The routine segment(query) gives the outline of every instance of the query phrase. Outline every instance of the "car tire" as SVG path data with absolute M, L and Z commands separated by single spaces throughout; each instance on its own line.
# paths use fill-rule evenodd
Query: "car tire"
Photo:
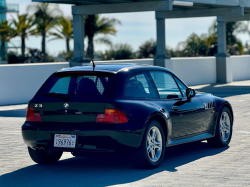
M 207 140 L 208 144 L 214 147 L 226 147 L 228 146 L 230 142 L 232 137 L 233 125 L 232 116 L 230 111 L 227 107 L 223 107 L 219 113 L 218 119 L 217 120 L 215 136 L 214 137 Z
M 133 154 L 133 161 L 136 166 L 140 168 L 146 168 L 150 169 L 158 167 L 161 163 L 164 157 L 165 149 L 165 138 L 163 130 L 159 122 L 155 121 L 151 121 L 145 130 L 140 147 L 136 149 L 136 150 Z
M 61 151 L 41 151 L 33 150 L 32 148 L 28 147 L 28 151 L 30 156 L 33 161 L 39 164 L 53 164 L 57 162 L 61 157 L 63 152 Z

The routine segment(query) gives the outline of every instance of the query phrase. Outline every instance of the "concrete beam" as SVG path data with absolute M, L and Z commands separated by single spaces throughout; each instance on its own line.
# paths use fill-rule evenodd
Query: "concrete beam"
M 219 16 L 223 16 L 240 15 L 244 15 L 244 7 L 231 7 L 227 8 L 214 8 L 208 9 L 210 8 L 204 9 L 194 10 L 176 11 L 162 11 L 156 12 L 156 19 L 162 18 L 161 19 L 180 18 L 185 18 L 196 17 L 200 17 Z
M 232 22 L 243 21 L 250 20 L 250 14 L 245 14 L 247 15 L 242 15 L 228 16 L 221 16 L 217 18 L 217 21 Z
M 177 0 L 179 1 L 186 2 L 190 2 L 202 4 L 218 5 L 234 6 L 243 6 L 250 5 L 249 1 L 247 0 Z
M 220 5 L 233 6 L 237 6 L 250 7 L 250 1 L 248 0 L 176 0 L 179 1 L 186 2 L 190 2 L 202 4 L 215 5 Z M 43 2 L 58 3 L 69 4 L 82 3 L 80 2 L 84 3 L 84 1 L 74 0 L 32 0 L 32 2 Z M 94 1 L 90 2 L 94 4 L 98 4 L 98 2 Z
M 112 4 L 108 4 L 88 5 L 83 5 L 73 6 L 72 9 L 72 14 L 75 15 L 90 15 L 108 13 L 118 13 L 133 12 L 152 11 L 163 11 L 172 10 L 173 4 L 172 6 L 173 2 L 172 0 L 164 0 L 164 1 L 144 2 L 123 3 Z

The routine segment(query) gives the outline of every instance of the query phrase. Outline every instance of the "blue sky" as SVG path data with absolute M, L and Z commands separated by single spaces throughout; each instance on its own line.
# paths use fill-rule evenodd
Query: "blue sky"
M 114 44 L 119 43 L 127 43 L 131 45 L 136 52 L 139 46 L 147 40 L 152 39 L 156 39 L 156 27 L 155 16 L 154 12 L 142 12 L 140 13 L 133 13 L 111 14 L 104 14 L 101 16 L 112 17 L 119 19 L 122 23 L 122 25 L 118 25 L 117 28 L 118 32 L 116 36 L 108 36 Z M 210 17 L 206 18 L 179 19 L 166 20 L 166 45 L 174 49 L 178 44 L 178 43 L 186 40 L 188 36 L 194 32 L 198 34 L 208 33 L 208 29 L 212 23 L 215 17 Z M 61 51 L 66 51 L 66 46 L 65 41 L 61 40 L 57 40 L 53 41 L 47 42 L 47 50 L 50 54 L 57 55 Z M 32 36 L 28 39 L 26 44 L 28 47 L 41 49 L 41 38 Z M 20 14 L 25 13 L 27 5 L 31 3 L 31 0 L 18 0 L 20 12 Z M 60 5 L 60 8 L 63 10 L 64 16 L 71 16 L 71 5 Z M 97 44 L 96 43 L 95 47 L 95 51 L 108 49 L 108 46 Z M 245 34 L 240 34 L 239 38 L 244 42 L 250 39 L 249 35 Z M 6 0 L 7 3 L 16 3 L 16 0 Z M 14 14 L 8 14 L 7 20 L 16 15 Z M 73 42 L 71 40 L 71 50 L 73 46 Z M 13 40 L 19 40 L 17 38 Z

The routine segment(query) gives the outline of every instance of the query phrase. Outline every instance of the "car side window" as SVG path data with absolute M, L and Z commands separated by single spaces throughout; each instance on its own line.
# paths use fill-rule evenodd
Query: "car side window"
M 183 97 L 186 97 L 186 90 L 187 88 L 178 78 L 174 77 L 183 95 Z
M 142 73 L 140 74 L 134 75 L 131 77 L 129 79 L 126 86 L 125 95 L 126 97 L 139 98 L 157 98 L 157 94 L 155 90 L 154 89 L 152 81 L 150 81 L 150 79 L 149 75 Z
M 182 98 L 182 95 L 173 77 L 168 73 L 161 71 L 151 71 L 150 74 L 152 76 L 152 80 L 153 79 L 160 96 L 161 99 L 169 99 Z

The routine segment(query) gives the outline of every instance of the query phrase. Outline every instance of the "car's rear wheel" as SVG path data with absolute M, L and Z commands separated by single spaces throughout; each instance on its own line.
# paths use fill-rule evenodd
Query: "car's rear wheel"
M 53 164 L 57 162 L 61 157 L 63 152 L 61 151 L 41 151 L 33 150 L 32 148 L 28 147 L 28 151 L 30 156 L 33 161 L 39 164 Z
M 228 146 L 231 140 L 232 136 L 232 130 L 233 132 L 232 125 L 232 116 L 230 111 L 227 107 L 223 107 L 220 112 L 218 117 L 216 129 L 215 135 L 214 137 L 207 140 L 207 141 L 211 146 L 218 147 L 224 147 Z
M 154 168 L 158 167 L 161 163 L 163 159 L 165 151 L 165 138 L 163 130 L 160 124 L 156 121 L 151 121 L 145 130 L 143 138 L 140 146 L 134 153 L 133 158 L 135 165 L 141 168 Z

